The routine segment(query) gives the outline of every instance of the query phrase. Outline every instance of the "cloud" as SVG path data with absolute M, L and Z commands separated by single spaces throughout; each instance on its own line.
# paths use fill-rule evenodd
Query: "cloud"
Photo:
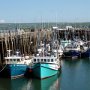
M 1 19 L 0 22 L 1 23 L 5 23 L 5 20 Z

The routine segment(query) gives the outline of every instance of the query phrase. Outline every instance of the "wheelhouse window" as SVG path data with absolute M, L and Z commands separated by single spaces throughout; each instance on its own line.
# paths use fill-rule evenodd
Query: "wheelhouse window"
M 53 62 L 53 59 L 51 59 L 51 62 Z
M 50 59 L 46 60 L 49 62 L 50 62 Z
M 41 62 L 43 62 L 43 59 L 41 59 Z
M 34 59 L 34 62 L 36 62 L 36 59 Z
M 7 59 L 7 63 L 9 60 L 10 59 Z
M 39 59 L 36 60 L 39 62 Z
M 12 59 L 9 60 L 12 61 Z
M 18 63 L 20 60 L 21 59 L 17 59 Z
M 44 59 L 44 62 L 46 62 L 46 59 Z
M 16 61 L 16 59 L 13 59 L 13 61 Z

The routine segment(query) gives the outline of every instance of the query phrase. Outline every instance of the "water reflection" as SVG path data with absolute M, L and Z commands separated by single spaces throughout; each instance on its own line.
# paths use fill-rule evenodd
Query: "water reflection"
M 35 79 L 32 81 L 32 84 L 33 90 L 60 90 L 60 75 L 54 75 L 56 76 L 52 76 L 52 77 L 41 80 Z
M 24 78 L 14 79 L 10 80 L 12 79 L 8 79 L 4 78 L 6 79 L 3 78 L 1 79 L 0 80 L 0 90 L 27 90 L 27 84 L 28 80 Z
M 0 90 L 60 90 L 59 87 L 60 89 L 59 85 L 60 87 L 60 75 L 59 74 L 54 76 L 53 76 L 49 78 L 41 80 L 37 79 L 29 79 L 25 78 L 11 79 L 13 80 L 9 79 L 1 78 L 0 81 Z

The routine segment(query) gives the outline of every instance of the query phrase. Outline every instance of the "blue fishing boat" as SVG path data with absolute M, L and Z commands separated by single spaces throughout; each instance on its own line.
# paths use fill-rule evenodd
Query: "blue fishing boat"
M 78 51 L 72 50 L 67 51 L 69 52 L 64 52 L 64 57 L 71 58 L 71 59 L 78 58 L 80 56 L 80 52 Z
M 90 48 L 88 47 L 88 43 L 87 42 L 83 42 L 80 46 L 80 56 L 81 58 L 90 57 Z
M 89 48 L 87 43 L 86 43 L 82 46 L 81 57 L 83 58 L 87 58 L 85 57 L 90 58 L 90 48 Z
M 78 58 L 80 55 L 81 52 L 80 49 L 81 51 L 80 44 L 76 42 L 72 42 L 71 44 L 67 45 L 64 49 L 64 51 L 63 56 L 65 57 L 72 58 L 70 59 Z
M 1 71 L 1 74 L 4 76 L 12 78 L 16 78 L 24 75 L 28 66 L 30 62 L 29 56 L 23 56 L 19 55 L 19 52 L 16 52 L 16 54 L 12 54 L 11 56 L 11 50 L 8 50 L 7 57 L 6 55 L 5 59 L 3 63 L 3 67 Z
M 81 53 L 81 57 L 84 58 L 90 58 L 90 47 L 89 49 Z

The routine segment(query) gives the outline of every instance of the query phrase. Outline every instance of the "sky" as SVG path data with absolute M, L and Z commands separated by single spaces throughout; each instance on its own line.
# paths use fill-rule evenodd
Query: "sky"
M 46 22 L 90 22 L 90 0 L 0 0 L 0 23 L 25 23 Z

